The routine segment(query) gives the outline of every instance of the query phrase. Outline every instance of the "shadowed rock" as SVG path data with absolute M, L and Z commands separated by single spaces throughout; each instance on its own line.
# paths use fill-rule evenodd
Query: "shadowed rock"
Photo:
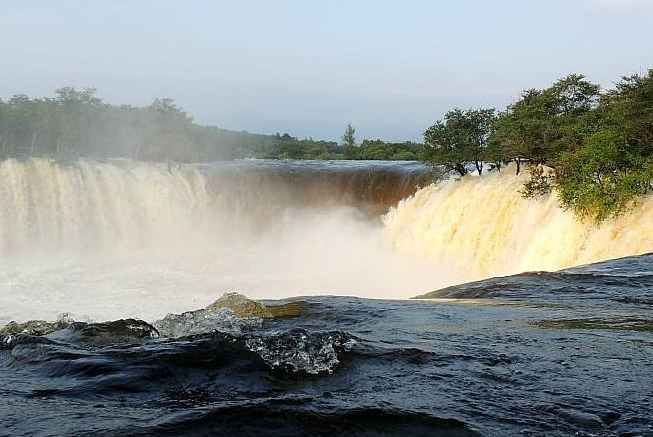
M 92 323 L 76 322 L 71 325 L 65 332 L 75 340 L 89 345 L 100 346 L 114 344 L 127 344 L 136 343 L 145 339 L 159 338 L 159 331 L 153 326 L 141 320 L 135 319 L 121 319 L 119 320 L 102 323 Z

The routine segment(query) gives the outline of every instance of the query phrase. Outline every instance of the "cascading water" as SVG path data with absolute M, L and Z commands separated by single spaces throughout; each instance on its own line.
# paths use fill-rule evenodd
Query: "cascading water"
M 555 193 L 533 199 L 524 199 L 520 192 L 527 175 L 514 176 L 514 168 L 510 166 L 502 172 L 489 174 L 481 178 L 469 177 L 462 180 L 424 188 L 411 197 L 402 201 L 384 217 L 385 234 L 389 241 L 398 251 L 431 258 L 435 262 L 465 268 L 468 272 L 468 280 L 540 270 L 553 271 L 578 265 L 653 251 L 653 197 L 644 198 L 638 207 L 620 218 L 597 225 L 590 221 L 580 222 L 571 212 L 561 209 Z
M 134 164 L 128 160 L 118 163 L 101 163 L 81 160 L 70 165 L 64 165 L 43 159 L 31 159 L 26 161 L 6 160 L 0 163 L 0 260 L 24 256 L 33 258 L 42 255 L 58 255 L 63 253 L 91 255 L 119 246 L 133 250 L 145 244 L 186 234 L 206 218 L 209 201 L 205 178 L 194 168 L 188 167 L 179 172 L 169 173 L 164 166 Z
M 416 190 L 425 183 L 427 169 L 417 163 L 240 161 L 169 169 L 164 165 L 119 161 L 99 162 L 83 160 L 65 164 L 43 159 L 5 160 L 0 165 L 0 322 L 33 318 L 53 319 L 60 313 L 69 312 L 78 318 L 104 319 L 125 317 L 160 318 L 168 312 L 203 306 L 227 291 L 239 291 L 257 299 L 318 294 L 340 294 L 382 298 L 406 298 L 454 283 L 529 270 L 550 270 L 653 250 L 653 238 L 648 225 L 653 214 L 653 200 L 647 199 L 628 217 L 599 226 L 578 222 L 572 214 L 559 209 L 555 195 L 525 201 L 518 192 L 525 176 L 515 177 L 511 169 L 477 178 L 473 177 Z
M 221 226 L 229 225 L 228 234 L 246 229 L 260 234 L 285 219 L 289 211 L 308 210 L 323 212 L 336 208 L 353 207 L 369 217 L 379 216 L 398 201 L 414 192 L 417 186 L 422 184 L 425 171 L 421 165 L 373 164 L 330 164 L 291 162 L 249 161 L 218 163 L 207 166 L 185 166 L 168 170 L 165 165 L 137 163 L 127 160 L 102 163 L 83 160 L 64 165 L 47 159 L 31 159 L 26 161 L 8 160 L 0 161 L 0 258 L 63 252 L 92 254 L 121 246 L 131 250 L 159 242 L 191 237 L 201 232 L 213 232 Z
M 38 317 L 51 320 L 64 311 L 78 318 L 106 319 L 124 317 L 158 318 L 170 311 L 180 312 L 196 305 L 201 307 L 226 291 L 240 291 L 258 299 L 311 294 L 344 294 L 380 297 L 405 297 L 416 291 L 429 291 L 434 284 L 446 284 L 431 266 L 395 256 L 383 242 L 380 214 L 423 184 L 426 168 L 416 163 L 326 163 L 243 161 L 167 169 L 165 165 L 122 161 L 57 163 L 43 158 L 22 161 L 6 160 L 0 166 L 0 322 Z
M 597 227 L 559 209 L 554 195 L 527 201 L 518 194 L 523 179 L 508 171 L 422 188 L 427 168 L 414 163 L 234 162 L 176 168 L 128 161 L 55 163 L 45 160 L 0 162 L 0 387 L 0 434 L 45 436 L 269 435 L 385 435 L 486 436 L 650 435 L 653 423 L 650 412 L 653 334 L 653 255 L 638 256 L 551 273 L 530 273 L 453 286 L 410 300 L 382 300 L 306 294 L 350 294 L 369 297 L 404 298 L 470 279 L 533 269 L 551 269 L 653 249 L 649 226 L 653 203 L 649 198 L 625 218 Z M 256 301 L 224 291 L 239 291 L 251 298 L 294 297 L 283 301 Z

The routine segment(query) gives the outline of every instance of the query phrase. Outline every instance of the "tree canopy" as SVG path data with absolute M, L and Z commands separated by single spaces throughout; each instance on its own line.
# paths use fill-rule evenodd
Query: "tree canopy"
M 586 81 L 583 75 L 573 74 L 555 82 L 552 86 L 544 90 L 530 89 L 524 91 L 519 100 L 509 106 L 504 112 L 500 113 L 496 123 L 496 129 L 492 140 L 501 145 L 510 159 L 517 163 L 517 172 L 519 173 L 521 160 L 527 160 L 542 163 L 547 163 L 566 149 L 579 146 L 578 120 L 595 107 L 599 96 L 599 86 Z
M 147 107 L 119 106 L 107 104 L 97 97 L 95 88 L 64 87 L 55 91 L 54 98 L 33 98 L 23 95 L 16 95 L 5 101 L 0 100 L 0 157 L 23 156 L 46 156 L 69 159 L 77 157 L 127 157 L 139 160 L 170 162 L 199 162 L 243 158 L 289 159 L 417 159 L 421 145 L 373 141 L 374 147 L 364 140 L 365 147 L 356 147 L 355 128 L 349 123 L 343 145 L 330 141 L 296 138 L 288 133 L 264 135 L 197 124 L 182 108 L 169 98 L 158 98 Z
M 514 161 L 519 174 L 522 162 L 530 162 L 529 175 L 522 191 L 523 196 L 530 197 L 544 194 L 556 188 L 563 208 L 574 211 L 579 217 L 601 221 L 621 214 L 637 203 L 640 197 L 653 189 L 653 70 L 649 70 L 646 75 L 635 75 L 624 77 L 610 90 L 602 92 L 599 86 L 586 80 L 583 75 L 573 74 L 559 80 L 546 89 L 526 89 L 517 100 L 496 116 L 493 110 L 452 110 L 424 132 L 425 146 L 423 160 L 464 176 L 473 163 L 480 175 L 483 162 L 489 162 L 499 169 L 502 163 Z
M 494 128 L 495 120 L 495 109 L 462 110 L 457 108 L 451 111 L 447 112 L 443 120 L 439 120 L 425 131 L 424 138 L 426 147 L 424 151 L 424 159 L 434 165 L 440 165 L 463 176 L 468 173 L 468 166 L 473 163 L 479 175 L 482 173 L 484 162 L 493 160 L 487 152 L 489 140 Z M 497 150 L 491 149 L 493 159 L 496 155 Z

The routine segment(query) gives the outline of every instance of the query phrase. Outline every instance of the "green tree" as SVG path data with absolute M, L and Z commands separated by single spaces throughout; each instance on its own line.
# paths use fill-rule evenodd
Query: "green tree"
M 170 171 L 173 161 L 180 163 L 192 160 L 190 133 L 192 125 L 192 120 L 180 107 L 176 105 L 173 99 L 167 98 L 156 98 L 148 108 L 148 116 L 150 129 L 148 133 L 148 146 L 149 152 L 160 160 L 165 160 L 168 164 L 168 168 Z
M 116 106 L 103 103 L 95 94 L 95 88 L 64 87 L 57 90 L 55 98 L 31 98 L 25 95 L 15 95 L 7 101 L 0 101 L 0 156 L 10 156 L 16 152 L 31 154 L 48 154 L 61 158 L 70 158 L 78 156 L 99 157 L 130 157 L 137 159 L 174 162 L 206 161 L 249 157 L 268 158 L 290 157 L 297 159 L 319 159 L 342 158 L 342 149 L 336 142 L 308 140 L 299 140 L 287 133 L 280 135 L 264 135 L 232 131 L 214 126 L 204 126 L 194 123 L 184 110 L 178 106 L 170 99 L 157 99 L 149 107 Z
M 607 108 L 605 117 L 611 125 L 615 126 L 622 130 L 630 143 L 637 146 L 641 153 L 653 153 L 653 69 L 649 69 L 645 76 L 637 75 L 623 77 L 621 81 L 616 83 L 616 89 L 607 94 L 603 104 Z
M 518 101 L 510 105 L 505 112 L 501 113 L 496 124 L 496 130 L 492 140 L 502 146 L 512 160 L 516 162 L 518 175 L 521 168 L 520 163 L 525 160 L 542 164 L 549 162 L 563 151 L 580 145 L 582 135 L 578 133 L 578 120 L 595 107 L 598 101 L 600 90 L 599 86 L 586 81 L 583 75 L 573 74 L 555 82 L 552 86 L 544 90 L 530 89 L 524 91 Z
M 358 157 L 355 134 L 355 128 L 349 122 L 346 128 L 342 137 L 342 146 L 346 159 L 357 159 Z
M 484 156 L 485 162 L 489 164 L 491 169 L 496 168 L 500 173 L 502 165 L 509 160 L 509 156 L 507 151 L 500 142 L 490 139 L 484 152 Z
M 536 89 L 530 89 L 523 92 L 520 100 L 509 106 L 507 110 L 499 115 L 496 125 L 496 132 L 493 141 L 502 146 L 511 160 L 515 161 L 517 168 L 517 174 L 519 174 L 522 160 L 536 160 L 544 163 L 552 154 L 550 148 L 550 137 L 555 129 L 552 120 L 552 116 L 549 109 L 551 105 L 548 95 Z
M 95 96 L 96 88 L 84 88 L 79 90 L 74 87 L 63 87 L 56 90 L 56 101 L 59 108 L 58 125 L 58 134 L 55 143 L 56 153 L 60 156 L 75 154 L 79 154 L 82 149 L 91 149 L 90 145 L 95 141 L 99 132 L 101 117 L 101 111 L 106 107 L 101 100 Z
M 424 157 L 430 164 L 443 166 L 450 171 L 454 171 L 463 176 L 467 174 L 467 165 L 474 164 L 479 175 L 482 173 L 486 149 L 493 130 L 495 120 L 494 109 L 463 110 L 457 109 L 447 112 L 443 120 L 438 120 L 424 132 L 425 146 Z
M 629 143 L 624 133 L 614 128 L 603 128 L 590 136 L 584 146 L 573 152 L 566 152 L 561 156 L 556 173 L 556 185 L 563 207 L 573 210 L 579 217 L 590 217 L 597 221 L 621 214 L 635 201 L 638 196 L 645 193 L 651 186 L 652 174 L 651 157 L 644 157 Z

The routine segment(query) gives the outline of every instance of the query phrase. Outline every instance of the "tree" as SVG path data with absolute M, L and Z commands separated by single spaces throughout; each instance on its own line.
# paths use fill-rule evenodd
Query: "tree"
M 552 154 L 550 150 L 550 138 L 555 129 L 549 109 L 551 105 L 550 96 L 541 91 L 534 89 L 530 89 L 523 92 L 520 100 L 509 106 L 506 111 L 500 114 L 497 121 L 495 134 L 492 141 L 502 146 L 508 154 L 510 160 L 515 161 L 517 167 L 516 171 L 519 175 L 522 160 L 535 160 L 544 163 Z
M 578 116 L 594 108 L 598 102 L 600 91 L 600 86 L 589 82 L 585 80 L 585 76 L 580 74 L 571 74 L 557 81 L 549 88 L 545 92 L 551 94 L 555 105 L 553 113 L 558 116 Z
M 491 137 L 486 147 L 484 152 L 484 156 L 485 162 L 489 164 L 491 169 L 496 168 L 500 172 L 502 167 L 505 162 L 509 160 L 509 156 L 507 150 L 503 147 L 501 143 L 492 140 Z
M 645 193 L 650 189 L 653 178 L 653 162 L 650 156 L 642 156 L 634 146 L 629 143 L 625 134 L 616 128 L 608 127 L 600 130 L 590 136 L 585 145 L 576 151 L 563 153 L 556 169 L 556 185 L 560 200 L 564 208 L 573 210 L 578 216 L 592 218 L 597 221 L 619 215 L 628 209 L 638 196 Z
M 479 175 L 482 173 L 486 149 L 493 130 L 495 120 L 494 109 L 462 110 L 457 108 L 446 113 L 444 119 L 437 121 L 425 131 L 424 136 L 426 146 L 424 154 L 425 159 L 433 165 L 441 165 L 450 171 L 454 171 L 463 176 L 468 173 L 467 166 L 473 163 Z
M 87 157 L 130 157 L 134 159 L 174 162 L 207 161 L 251 157 L 276 159 L 282 157 L 298 159 L 327 159 L 344 158 L 342 147 L 337 142 L 328 141 L 300 140 L 288 133 L 273 135 L 252 134 L 245 131 L 237 132 L 210 126 L 204 126 L 193 123 L 192 118 L 171 99 L 156 99 L 149 107 L 116 106 L 103 103 L 95 94 L 95 88 L 77 88 L 68 86 L 57 89 L 55 98 L 31 98 L 25 95 L 15 95 L 7 101 L 0 100 L 0 157 L 10 156 L 18 150 L 29 155 L 50 154 L 58 158 Z M 358 157 L 358 147 L 352 157 Z
M 520 164 L 524 160 L 542 164 L 547 163 L 566 149 L 580 146 L 582 136 L 578 131 L 578 120 L 595 107 L 598 101 L 600 90 L 599 86 L 586 81 L 583 75 L 573 74 L 555 82 L 552 86 L 544 90 L 530 89 L 524 91 L 518 101 L 509 106 L 505 112 L 501 113 L 497 121 L 495 134 L 492 140 L 505 148 L 511 160 L 517 163 L 517 175 L 520 171 Z
M 189 135 L 192 124 L 192 119 L 180 107 L 176 105 L 173 99 L 167 98 L 156 98 L 148 108 L 147 115 L 149 121 L 148 125 L 150 129 L 148 133 L 148 146 L 149 152 L 161 160 L 167 161 L 169 171 L 171 171 L 172 162 L 175 161 L 179 163 L 190 160 L 190 140 Z
M 44 140 L 44 137 L 50 137 L 50 142 L 52 137 L 57 136 L 60 128 L 60 118 L 61 112 L 55 100 L 46 98 L 42 99 L 34 99 L 35 107 L 35 116 L 31 125 L 32 132 L 29 151 L 30 155 L 34 155 L 37 151 L 37 146 L 39 142 Z M 45 139 L 47 146 L 48 139 Z
M 74 153 L 79 154 L 80 150 L 91 150 L 91 144 L 95 142 L 99 134 L 102 115 L 105 106 L 100 98 L 95 97 L 96 88 L 85 88 L 78 90 L 74 87 L 67 86 L 56 90 L 56 102 L 60 112 L 58 122 L 58 137 L 55 142 L 56 152 L 60 156 Z
M 346 159 L 354 159 L 358 157 L 356 151 L 356 147 L 355 128 L 349 122 L 342 137 L 342 145 Z
M 653 153 L 653 69 L 649 69 L 647 75 L 635 75 L 624 77 L 616 85 L 616 89 L 608 93 L 603 103 L 607 109 L 609 122 L 623 131 L 630 143 L 635 144 L 641 149 L 642 153 Z

